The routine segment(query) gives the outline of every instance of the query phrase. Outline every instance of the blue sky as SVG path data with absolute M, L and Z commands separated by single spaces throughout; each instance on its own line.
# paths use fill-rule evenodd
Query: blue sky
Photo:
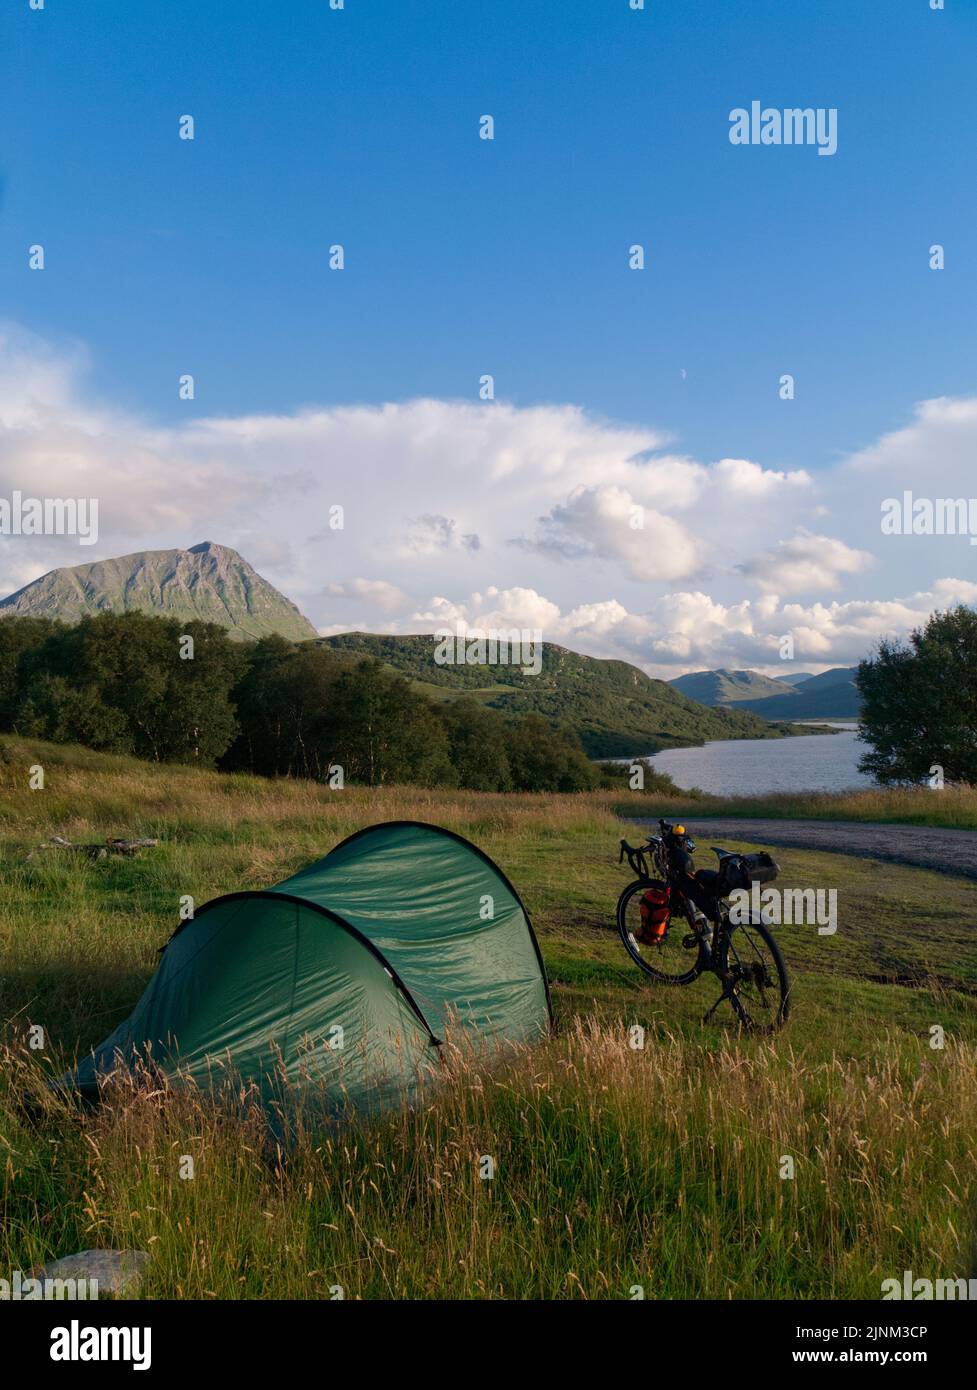
M 765 470 L 837 476 L 840 461 L 911 425 L 918 401 L 973 396 L 977 305 L 977 181 L 975 177 L 977 6 L 954 0 L 935 13 L 927 0 L 754 0 L 651 0 L 637 13 L 623 0 L 495 0 L 492 4 L 356 0 L 333 12 L 324 0 L 149 6 L 118 0 L 49 0 L 41 13 L 23 3 L 4 8 L 0 236 L 2 315 L 73 378 L 58 397 L 137 421 L 142 440 L 201 421 L 430 400 L 476 404 L 479 375 L 493 373 L 499 402 L 517 412 L 576 407 L 590 418 L 652 434 L 662 447 L 707 467 L 724 458 L 751 460 Z M 511 544 L 568 498 L 526 496 L 527 513 L 480 573 L 464 572 L 465 556 L 380 561 L 379 536 L 345 558 L 373 572 L 351 575 L 338 554 L 310 570 L 292 513 L 282 514 L 278 572 L 323 627 L 377 622 L 367 607 L 336 613 L 327 591 L 357 581 L 395 585 L 411 602 L 382 610 L 407 629 L 440 587 L 453 603 L 495 584 L 532 586 L 560 608 L 613 600 L 640 614 L 663 595 L 640 568 L 615 581 L 608 553 L 585 574 L 562 567 L 547 590 L 536 552 Z M 770 107 L 837 107 L 839 149 L 731 146 L 728 112 L 755 99 Z M 137 534 L 121 505 L 102 547 L 201 540 L 195 516 Z M 724 604 L 745 601 L 744 555 L 731 564 L 675 572 Z M 888 599 L 903 560 L 844 570 L 844 595 Z M 836 510 L 834 537 L 860 548 L 827 493 L 808 516 L 782 518 L 776 541 Z M 922 559 L 913 583 L 970 576 L 972 554 L 957 551 L 941 566 Z M 215 493 L 209 512 L 230 543 L 252 534 Z M 288 478 L 328 472 L 337 462 L 317 452 L 288 462 Z M 450 487 L 425 513 L 456 520 Z M 27 270 L 26 246 L 45 245 L 44 274 Z M 647 269 L 628 270 L 628 246 L 646 246 Z M 180 373 L 194 373 L 195 401 L 177 399 Z M 946 270 L 929 270 L 928 247 L 946 245 Z M 327 269 L 331 243 L 345 246 L 345 271 Z M 181 114 L 194 115 L 195 140 L 176 138 Z M 781 373 L 796 377 L 795 400 L 778 398 Z M 483 113 L 496 119 L 494 142 L 477 138 Z M 683 525 L 711 506 L 707 483 Z M 874 490 L 855 530 L 879 511 Z M 267 483 L 275 465 L 249 459 Z M 632 642 L 630 659 L 656 660 Z

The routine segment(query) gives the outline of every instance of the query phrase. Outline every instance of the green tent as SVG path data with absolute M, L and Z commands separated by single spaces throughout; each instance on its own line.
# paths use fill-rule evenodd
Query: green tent
M 229 1073 L 256 1084 L 266 1104 L 299 1088 L 335 1110 L 348 1103 L 383 1107 L 410 1093 L 432 1067 L 446 1033 L 473 1037 L 479 1046 L 537 1039 L 551 1024 L 549 993 L 539 949 L 526 909 L 506 876 L 480 849 L 455 833 L 419 822 L 397 821 L 366 828 L 271 890 L 231 893 L 204 905 L 169 938 L 158 968 L 130 1017 L 81 1063 L 66 1083 L 87 1098 L 98 1097 L 98 1078 L 120 1065 L 147 1058 L 167 1076 L 178 1071 L 205 1085 Z

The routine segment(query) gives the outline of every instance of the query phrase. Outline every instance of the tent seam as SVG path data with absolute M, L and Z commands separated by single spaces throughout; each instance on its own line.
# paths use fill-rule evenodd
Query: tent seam
M 293 966 L 293 976 L 288 1015 L 282 1046 L 283 1056 L 287 1055 L 287 1046 L 294 1018 L 298 976 L 298 967 L 300 951 L 299 935 L 300 931 L 300 917 L 299 904 L 294 902 L 295 926 L 295 942 Z

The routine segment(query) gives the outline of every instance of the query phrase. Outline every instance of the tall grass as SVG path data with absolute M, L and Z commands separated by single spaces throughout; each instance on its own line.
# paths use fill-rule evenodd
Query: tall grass
M 624 1026 L 603 1027 L 576 1020 L 560 1038 L 533 1050 L 515 1049 L 493 1068 L 456 1057 L 450 1075 L 426 1105 L 368 1124 L 304 1129 L 289 1150 L 269 1148 L 262 1114 L 232 1093 L 217 1102 L 196 1092 L 119 1083 L 102 1109 L 79 1117 L 52 1098 L 41 1116 L 9 1133 L 2 1190 L 6 1216 L 1 1259 L 24 1269 L 56 1249 L 101 1246 L 146 1248 L 152 1255 L 147 1296 L 209 1298 L 389 1297 L 628 1298 L 638 1285 L 647 1297 L 879 1298 L 881 1281 L 910 1268 L 944 1277 L 969 1270 L 972 1210 L 977 1192 L 977 1049 L 959 1044 L 932 1066 L 887 1038 L 871 1071 L 837 1056 L 810 1065 L 786 1043 L 720 1046 L 706 1057 L 677 1035 L 656 1037 L 635 1051 Z M 21 1088 L 35 1063 L 7 1053 L 7 1083 Z M 187 1154 L 194 1158 L 194 1177 L 179 1176 Z
M 755 796 L 719 797 L 701 793 L 692 798 L 679 791 L 675 796 L 646 798 L 637 792 L 629 797 L 616 796 L 612 808 L 621 816 L 643 816 L 648 814 L 644 807 L 649 799 L 661 803 L 662 811 L 654 813 L 669 816 L 683 815 L 691 819 L 730 816 L 863 821 L 977 829 L 977 787 L 948 785 L 939 790 L 922 787 L 871 788 L 833 793 L 799 790 L 793 793 L 773 793 Z

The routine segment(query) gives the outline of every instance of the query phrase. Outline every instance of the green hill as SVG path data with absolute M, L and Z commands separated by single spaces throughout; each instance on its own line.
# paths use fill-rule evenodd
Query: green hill
M 245 641 L 276 633 L 296 642 L 315 637 L 315 629 L 299 610 L 232 548 L 205 541 L 186 550 L 146 551 L 76 566 L 54 569 L 0 602 L 0 618 L 8 616 L 52 618 L 71 624 L 101 612 L 142 612 L 158 616 L 213 622 L 228 629 L 232 637 Z
M 796 687 L 793 693 L 765 698 L 736 701 L 731 708 L 740 711 L 752 711 L 765 719 L 776 720 L 790 719 L 794 720 L 828 718 L 858 718 L 860 710 L 860 698 L 854 679 L 857 668 L 835 668 L 812 677 Z
M 772 727 L 750 712 L 707 708 L 625 662 L 587 657 L 551 643 L 543 643 L 542 669 L 538 675 L 525 674 L 520 667 L 508 665 L 437 665 L 434 659 L 436 642 L 432 635 L 390 636 L 349 632 L 316 640 L 340 654 L 372 656 L 414 681 L 433 699 L 451 699 L 468 694 L 497 709 L 515 714 L 534 712 L 577 731 L 587 752 L 594 757 L 643 756 L 665 747 L 697 744 L 707 740 L 780 736 L 785 731 Z
M 787 683 L 779 679 L 767 677 L 753 670 L 733 670 L 721 668 L 716 670 L 690 673 L 668 682 L 672 687 L 689 698 L 711 707 L 735 702 L 789 694 Z

